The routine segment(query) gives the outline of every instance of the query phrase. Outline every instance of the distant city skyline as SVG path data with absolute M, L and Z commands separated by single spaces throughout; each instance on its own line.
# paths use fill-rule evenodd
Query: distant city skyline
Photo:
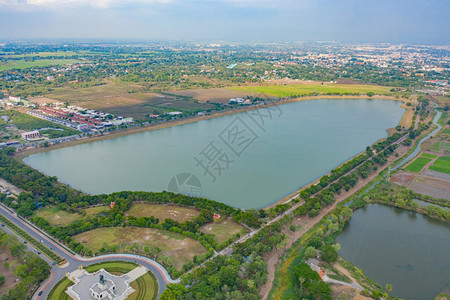
M 381 1 L 333 0 L 136 0 L 0 0 L 0 39 L 6 40 L 17 39 L 98 39 L 189 40 L 230 41 L 239 42 L 328 41 L 374 43 L 398 43 L 448 45 L 450 41 L 450 0 L 432 0 L 428 1 L 416 0 Z

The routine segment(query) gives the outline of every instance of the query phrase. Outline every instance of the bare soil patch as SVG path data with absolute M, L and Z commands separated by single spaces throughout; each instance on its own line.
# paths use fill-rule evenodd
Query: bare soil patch
M 46 103 L 54 103 L 61 102 L 61 100 L 58 100 L 45 97 L 31 97 L 33 98 L 28 98 L 30 101 L 36 103 L 40 105 Z
M 431 196 L 437 198 L 442 198 L 450 200 L 450 182 L 444 180 L 426 176 L 418 176 L 417 178 L 410 187 L 415 192 Z
M 199 215 L 200 213 L 199 211 L 193 208 L 189 208 L 172 205 L 153 204 L 141 203 L 134 203 L 128 211 L 126 211 L 126 215 L 130 215 L 138 218 L 141 217 L 147 217 L 152 216 L 158 218 L 162 222 L 167 218 L 177 221 L 182 223 L 188 220 L 191 220 Z
M 415 176 L 415 175 L 408 172 L 405 172 L 401 171 L 391 176 L 390 181 L 394 183 L 406 186 L 408 185 L 414 180 Z

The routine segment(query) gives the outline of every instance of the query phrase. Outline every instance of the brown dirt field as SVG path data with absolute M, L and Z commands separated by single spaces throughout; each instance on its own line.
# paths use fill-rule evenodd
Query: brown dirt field
M 54 103 L 61 102 L 60 100 L 52 99 L 45 97 L 31 97 L 33 98 L 28 98 L 30 101 L 38 104 L 49 103 Z
M 105 242 L 109 245 L 118 245 L 123 242 L 127 245 L 134 243 L 138 243 L 144 246 L 158 246 L 161 250 L 161 254 L 171 258 L 176 268 L 179 269 L 187 262 L 192 260 L 195 255 L 199 255 L 205 253 L 206 249 L 197 241 L 177 233 L 159 229 L 149 228 L 127 227 L 111 227 L 107 228 L 99 228 L 76 235 L 73 239 L 77 240 L 85 246 L 94 251 L 98 251 L 102 247 Z
M 172 219 L 181 223 L 194 218 L 198 216 L 201 213 L 197 210 L 192 208 L 188 208 L 171 205 L 152 204 L 144 203 L 134 203 L 131 207 L 126 213 L 127 217 L 129 215 L 139 218 L 140 217 L 147 217 L 152 216 L 158 218 L 162 223 L 167 218 Z
M 415 176 L 415 175 L 408 172 L 405 172 L 401 171 L 395 174 L 396 175 L 391 176 L 390 181 L 394 183 L 407 186 L 408 185 L 414 180 Z
M 450 200 L 450 182 L 445 180 L 435 178 L 421 175 L 423 176 L 418 176 L 416 180 L 411 184 L 410 188 L 414 191 L 418 193 L 425 194 L 437 198 L 442 198 Z
M 355 187 L 348 191 L 342 191 L 340 195 L 336 195 L 335 203 L 331 206 L 323 208 L 317 216 L 312 218 L 307 216 L 295 217 L 291 224 L 298 226 L 298 225 L 302 226 L 300 230 L 293 232 L 289 229 L 290 224 L 285 225 L 281 232 L 287 235 L 287 243 L 282 249 L 273 251 L 265 255 L 264 258 L 268 265 L 268 278 L 267 283 L 259 288 L 259 295 L 264 299 L 268 299 L 269 292 L 272 288 L 276 269 L 279 262 L 279 258 L 292 246 L 292 244 L 317 223 L 327 214 L 334 209 L 338 204 L 358 191 L 365 186 L 377 176 L 379 173 L 398 158 L 394 155 L 390 155 L 387 163 L 375 173 L 372 174 L 363 180 L 359 180 Z M 409 148 L 404 146 L 399 146 L 396 151 L 401 156 L 406 154 Z
M 1 250 L 0 255 L 0 274 L 2 274 L 5 278 L 5 282 L 4 284 L 0 286 L 0 295 L 4 294 L 5 293 L 9 290 L 13 288 L 19 281 L 15 281 L 19 279 L 19 278 L 14 275 L 14 272 L 11 267 L 7 269 L 4 265 L 5 262 L 8 262 L 9 264 L 13 264 L 14 259 L 10 256 L 8 251 Z
M 94 100 L 90 101 L 74 101 L 70 104 L 81 106 L 85 108 L 97 110 L 104 110 L 108 108 L 140 104 L 145 101 L 129 97 L 123 96 L 117 96 L 107 95 L 102 98 L 98 98 Z
M 360 300 L 373 299 L 371 298 L 360 295 L 360 292 L 352 287 L 341 285 L 332 284 L 330 287 L 332 291 L 332 297 L 333 299 L 344 300 Z

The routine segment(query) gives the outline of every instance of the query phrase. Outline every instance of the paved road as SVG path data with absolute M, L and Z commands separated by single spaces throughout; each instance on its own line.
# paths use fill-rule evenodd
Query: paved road
M 43 282 L 41 286 L 38 290 L 43 292 L 41 296 L 34 295 L 33 299 L 47 299 L 48 294 L 59 281 L 64 277 L 67 272 L 71 272 L 77 269 L 80 265 L 87 266 L 98 262 L 117 261 L 117 260 L 124 261 L 135 262 L 146 267 L 156 276 L 158 283 L 158 295 L 161 295 L 167 284 L 180 282 L 177 280 L 173 280 L 170 276 L 165 268 L 155 261 L 149 258 L 138 255 L 128 254 L 118 254 L 104 255 L 93 258 L 88 258 L 82 257 L 74 253 L 57 242 L 52 238 L 35 227 L 35 226 L 19 217 L 13 212 L 1 205 L 0 206 L 0 213 L 25 231 L 34 238 L 42 243 L 51 250 L 66 260 L 68 263 L 65 267 L 61 268 L 57 265 L 52 265 L 52 261 L 43 254 L 39 255 L 52 266 L 51 274 L 50 278 Z M 30 251 L 36 250 L 29 244 L 26 245 Z M 16 234 L 7 228 L 1 227 L 9 233 Z M 18 236 L 19 240 L 23 240 L 22 238 Z

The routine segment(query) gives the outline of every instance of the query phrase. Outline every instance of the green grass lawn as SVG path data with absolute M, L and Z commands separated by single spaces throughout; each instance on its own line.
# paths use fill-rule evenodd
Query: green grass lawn
M 449 152 L 450 152 L 450 143 L 444 143 L 443 146 L 444 151 Z
M 131 284 L 132 288 L 136 291 L 130 295 L 126 300 L 154 300 L 157 298 L 158 290 L 158 284 L 156 278 L 154 274 L 150 272 L 140 277 Z
M 49 300 L 70 300 L 72 299 L 65 291 L 68 287 L 74 284 L 73 282 L 66 277 L 63 278 L 53 289 L 50 293 L 48 297 Z
M 161 254 L 171 259 L 175 267 L 180 270 L 185 263 L 192 261 L 194 256 L 205 253 L 206 249 L 197 241 L 181 234 L 165 230 L 153 228 L 123 227 L 110 227 L 108 228 L 99 228 L 76 235 L 74 239 L 95 253 L 100 251 L 106 242 L 108 246 L 118 245 L 120 252 L 126 251 L 131 244 L 137 243 L 144 247 L 147 246 L 153 246 L 161 249 Z
M 72 213 L 59 209 L 55 207 L 46 207 L 38 209 L 35 213 L 36 216 L 43 218 L 48 221 L 51 225 L 56 226 L 65 226 L 75 221 L 79 220 L 95 215 L 105 212 L 109 211 L 109 207 L 105 206 L 98 206 L 79 210 L 79 213 Z
M 432 159 L 430 158 L 424 157 L 420 157 L 416 159 L 406 167 L 405 166 L 405 170 L 413 172 L 420 172 L 425 165 L 429 163 Z
M 30 61 L 24 60 L 10 60 L 4 64 L 0 64 L 0 71 L 3 71 L 17 69 L 25 69 L 35 67 L 44 67 L 62 65 L 66 65 L 78 63 L 85 63 L 85 61 L 78 60 L 74 59 L 41 59 L 39 60 Z
M 444 156 L 440 157 L 434 162 L 432 166 L 429 167 L 429 169 L 435 171 L 443 173 L 450 174 L 450 156 Z
M 130 284 L 136 290 L 126 299 L 131 300 L 151 300 L 156 299 L 158 292 L 158 286 L 156 278 L 153 273 L 149 272 L 139 278 Z M 118 275 L 125 274 L 137 267 L 137 264 L 128 262 L 115 261 L 117 262 L 108 262 L 91 265 L 84 268 L 87 271 L 91 273 L 95 272 L 103 268 L 104 269 L 112 274 Z M 72 299 L 64 292 L 68 287 L 74 283 L 67 278 L 64 278 L 59 282 L 51 292 L 48 299 L 53 300 L 68 300 Z
M 436 158 L 437 156 L 437 155 L 426 153 L 424 153 L 420 156 L 428 158 Z
M 390 93 L 390 88 L 386 87 L 367 85 L 350 85 L 330 84 L 328 83 L 323 85 L 321 84 L 290 85 L 270 86 L 249 86 L 235 87 L 229 88 L 234 90 L 266 94 L 272 96 L 280 97 L 297 96 L 304 96 L 311 95 L 315 93 L 322 94 L 367 94 L 368 92 L 372 92 L 376 94 L 381 94 Z
M 428 149 L 434 152 L 440 152 L 441 148 L 441 142 L 439 141 L 437 142 L 432 145 L 428 147 Z
M 122 274 L 127 273 L 137 267 L 138 265 L 134 263 L 128 262 L 116 261 L 112 261 L 114 262 L 109 262 L 99 263 L 84 267 L 85 270 L 91 273 L 95 272 L 103 268 L 107 271 L 111 273 L 118 273 Z
M 450 128 L 445 128 L 442 132 L 442 134 L 449 135 L 450 135 Z

